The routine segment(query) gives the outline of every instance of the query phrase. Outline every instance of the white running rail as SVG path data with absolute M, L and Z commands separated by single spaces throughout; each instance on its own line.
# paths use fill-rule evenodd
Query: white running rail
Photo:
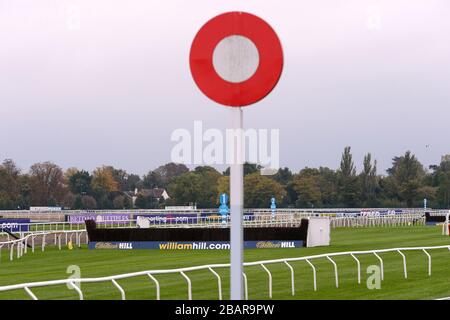
M 111 282 L 118 290 L 121 296 L 122 300 L 126 300 L 126 293 L 117 281 L 123 279 L 141 276 L 147 276 L 154 282 L 156 289 L 156 299 L 160 300 L 160 284 L 158 280 L 155 276 L 162 274 L 180 274 L 185 280 L 187 284 L 187 296 L 190 301 L 192 298 L 192 283 L 187 273 L 192 271 L 207 270 L 211 272 L 217 279 L 218 298 L 222 300 L 222 278 L 214 269 L 230 268 L 230 264 L 212 264 L 208 265 L 165 270 L 152 270 L 95 278 L 65 279 L 49 281 L 26 283 L 4 286 L 0 286 L 0 292 L 23 289 L 31 299 L 38 299 L 36 295 L 31 291 L 31 288 L 52 286 L 66 284 L 70 284 L 77 292 L 81 301 L 84 298 L 79 283 L 86 283 Z M 371 254 L 377 256 L 380 260 L 380 268 L 383 269 L 382 258 L 379 254 L 390 252 L 396 252 L 401 254 L 406 251 L 423 251 L 427 255 L 429 266 L 431 266 L 431 257 L 428 253 L 428 250 L 447 249 L 450 251 L 450 244 L 443 246 L 413 247 L 382 249 L 378 250 L 356 251 L 328 253 L 317 255 L 300 257 L 258 261 L 244 263 L 245 267 L 254 266 L 260 266 L 268 275 L 268 286 L 269 298 L 272 298 L 272 273 L 267 265 L 282 263 L 288 267 L 291 273 L 290 279 L 291 283 L 290 293 L 295 296 L 295 278 L 294 269 L 288 262 L 305 261 L 312 267 L 314 278 L 314 290 L 317 290 L 316 266 L 310 261 L 322 258 L 328 259 L 333 264 L 335 271 L 336 286 L 338 286 L 338 266 L 331 257 L 343 256 L 347 255 L 352 257 L 357 261 L 358 271 L 358 284 L 361 278 L 360 269 L 360 264 L 357 256 Z M 247 278 L 244 272 L 244 286 L 245 298 L 248 299 L 248 287 Z M 406 259 L 403 259 L 404 270 L 407 270 Z M 428 274 L 431 277 L 431 268 Z M 407 278 L 407 272 L 403 275 Z
M 0 263 L 2 259 L 2 249 L 9 249 L 9 259 L 10 261 L 14 260 L 14 257 L 20 258 L 27 253 L 29 248 L 34 253 L 36 248 L 40 246 L 41 251 L 45 251 L 46 244 L 53 242 L 56 247 L 57 245 L 60 251 L 62 248 L 62 242 L 66 245 L 71 241 L 75 246 L 81 247 L 82 242 L 88 244 L 88 236 L 86 230 L 62 230 L 58 231 L 36 232 L 26 235 L 19 239 L 0 242 Z M 35 242 L 41 243 L 39 245 Z

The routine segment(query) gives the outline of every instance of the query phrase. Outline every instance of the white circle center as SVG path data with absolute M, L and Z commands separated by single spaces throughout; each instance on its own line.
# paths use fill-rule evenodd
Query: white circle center
M 234 83 L 242 82 L 250 78 L 257 70 L 259 63 L 259 55 L 258 50 L 254 43 L 249 38 L 238 35 L 233 35 L 224 38 L 216 46 L 213 53 L 213 65 L 215 70 L 220 77 L 225 80 Z

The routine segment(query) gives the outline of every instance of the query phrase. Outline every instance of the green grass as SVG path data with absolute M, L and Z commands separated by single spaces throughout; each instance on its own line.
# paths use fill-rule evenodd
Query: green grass
M 312 260 L 317 269 L 318 291 L 313 290 L 312 269 L 304 262 L 294 262 L 296 289 L 296 296 L 290 296 L 290 271 L 284 264 L 267 265 L 273 275 L 273 299 L 429 299 L 450 296 L 450 251 L 446 249 L 429 251 L 432 256 L 433 272 L 431 278 L 427 274 L 427 259 L 424 253 L 419 251 L 405 252 L 408 266 L 408 279 L 404 279 L 402 259 L 398 253 L 382 253 L 385 269 L 385 278 L 379 290 L 369 290 L 366 285 L 368 266 L 380 264 L 374 255 L 360 256 L 362 273 L 362 284 L 357 284 L 357 270 L 355 261 L 349 256 L 335 258 L 339 271 L 340 287 L 335 287 L 333 266 L 327 259 Z M 147 250 L 122 251 L 116 250 L 89 250 L 85 247 L 69 251 L 65 249 L 60 251 L 49 245 L 44 252 L 29 253 L 18 260 L 8 261 L 8 250 L 3 247 L 0 265 L 0 286 L 28 282 L 62 279 L 68 277 L 66 270 L 69 265 L 79 265 L 82 277 L 98 277 L 154 269 L 167 269 L 217 263 L 227 263 L 229 259 L 229 251 L 169 251 Z M 382 228 L 336 229 L 332 230 L 332 245 L 328 247 L 292 249 L 254 249 L 245 251 L 245 261 L 256 261 L 260 260 L 311 255 L 333 252 L 403 247 L 449 245 L 450 238 L 441 235 L 439 228 L 426 226 L 415 227 Z M 193 299 L 217 299 L 217 280 L 209 271 L 188 272 L 193 283 Z M 155 299 L 155 287 L 148 277 L 139 277 L 118 281 L 125 290 L 128 299 Z M 187 286 L 183 277 L 178 274 L 156 276 L 161 283 L 161 299 L 187 299 Z M 268 275 L 260 266 L 245 268 L 248 279 L 250 299 L 268 299 Z M 81 284 L 86 299 L 121 299 L 118 290 L 109 283 Z M 76 292 L 63 286 L 34 288 L 33 292 L 41 299 L 78 299 Z M 22 289 L 8 292 L 0 292 L 0 299 L 30 299 Z M 215 270 L 222 276 L 224 298 L 228 298 L 229 284 L 229 272 L 225 269 Z

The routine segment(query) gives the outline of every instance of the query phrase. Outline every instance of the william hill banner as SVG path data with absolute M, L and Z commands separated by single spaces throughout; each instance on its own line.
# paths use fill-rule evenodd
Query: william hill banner
M 230 250 L 230 243 L 227 241 L 178 241 L 139 241 L 137 242 L 89 242 L 89 249 L 111 249 L 122 250 L 145 249 L 170 250 Z M 266 240 L 262 241 L 244 241 L 244 248 L 249 249 L 263 249 L 286 248 L 298 248 L 303 247 L 303 241 L 293 240 L 292 241 L 286 240 L 282 241 L 276 240 Z

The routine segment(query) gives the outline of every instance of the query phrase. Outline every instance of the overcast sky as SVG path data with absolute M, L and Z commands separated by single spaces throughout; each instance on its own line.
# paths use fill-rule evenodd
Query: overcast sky
M 308 0 L 282 1 L 268 0 L 224 1 L 202 0 L 188 1 L 38 0 L 0 0 L 0 159 L 13 158 L 24 171 L 34 162 L 53 161 L 64 168 L 75 167 L 91 170 L 105 163 L 141 174 L 170 160 L 170 153 L 174 143 L 170 141 L 171 132 L 179 127 L 193 130 L 194 120 L 203 120 L 205 128 L 225 128 L 229 122 L 229 109 L 208 100 L 196 87 L 190 74 L 188 60 L 190 45 L 197 31 L 208 20 L 221 12 L 241 10 L 256 14 L 271 24 L 281 38 L 285 61 L 283 74 L 277 87 L 264 101 L 245 109 L 245 127 L 257 128 L 280 128 L 280 164 L 298 170 L 304 167 L 328 166 L 337 169 L 343 147 L 352 146 L 356 164 L 360 169 L 363 155 L 370 151 L 378 161 L 380 173 L 390 166 L 392 157 L 411 149 L 425 165 L 438 163 L 442 154 L 450 153 L 450 2 L 443 0 Z

